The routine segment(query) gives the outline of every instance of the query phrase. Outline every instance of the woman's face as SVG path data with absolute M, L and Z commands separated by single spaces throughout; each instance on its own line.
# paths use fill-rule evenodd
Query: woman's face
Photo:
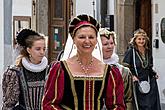
M 96 32 L 92 27 L 88 26 L 89 27 L 83 27 L 77 30 L 76 32 L 73 40 L 77 48 L 78 53 L 83 54 L 91 54 L 94 49 L 97 42 L 97 39 Z
M 136 37 L 135 42 L 138 47 L 144 47 L 145 46 L 146 40 L 144 36 L 140 35 Z
M 112 36 L 110 36 L 110 39 L 108 39 L 105 37 L 101 37 L 102 45 L 103 54 L 103 58 L 106 59 L 111 58 L 111 56 L 112 56 L 115 45 L 115 44 L 113 40 Z
M 45 51 L 46 49 L 45 44 L 45 40 L 41 39 L 41 40 L 34 41 L 33 46 L 31 48 L 27 48 L 28 53 L 31 55 L 30 60 L 31 62 L 35 64 L 39 64 L 44 56 L 45 56 Z

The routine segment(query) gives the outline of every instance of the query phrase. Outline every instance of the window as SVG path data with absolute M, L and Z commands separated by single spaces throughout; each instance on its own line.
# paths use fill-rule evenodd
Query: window
M 19 31 L 25 28 L 31 28 L 31 17 L 29 16 L 13 16 L 13 47 L 15 47 L 16 43 L 16 39 L 15 39 L 17 34 L 18 34 Z
M 161 38 L 164 44 L 165 42 L 165 19 L 164 17 L 161 21 Z
M 54 36 L 53 34 L 54 38 L 53 36 L 54 43 L 54 47 L 55 51 L 59 51 L 62 50 L 63 44 L 63 43 L 62 39 L 63 41 L 62 37 L 63 29 L 62 27 L 54 27 Z
M 63 0 L 55 0 L 54 4 L 55 2 L 54 9 L 54 17 L 57 18 L 63 18 L 63 6 L 64 8 L 63 4 L 64 6 Z

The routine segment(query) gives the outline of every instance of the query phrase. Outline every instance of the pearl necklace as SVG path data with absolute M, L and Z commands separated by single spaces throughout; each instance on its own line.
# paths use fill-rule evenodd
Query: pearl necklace
M 81 61 L 80 62 L 79 58 L 77 58 L 77 62 L 78 62 L 81 68 L 85 75 L 88 75 L 89 73 L 89 69 L 92 67 L 93 63 L 93 57 L 91 60 L 89 64 L 87 65 L 83 65 Z

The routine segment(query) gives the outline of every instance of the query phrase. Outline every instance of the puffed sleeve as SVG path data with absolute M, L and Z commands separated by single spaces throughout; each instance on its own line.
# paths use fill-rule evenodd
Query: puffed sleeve
M 15 106 L 19 99 L 19 93 L 20 95 L 19 86 L 19 77 L 17 75 L 16 71 L 9 68 L 8 67 L 7 71 L 4 72 L 2 82 L 3 98 L 3 105 L 2 110 L 10 110 Z
M 60 62 L 57 62 L 57 63 L 53 65 L 52 69 L 51 69 L 49 74 L 48 77 L 45 87 L 45 90 L 42 102 L 42 109 L 45 110 L 61 110 L 60 105 L 61 100 L 62 100 L 64 89 L 64 72 L 61 67 Z
M 106 93 L 106 101 L 105 99 L 106 106 L 108 110 L 125 110 L 126 108 L 125 109 L 124 98 L 124 85 L 123 80 L 118 68 L 114 66 L 112 66 L 111 69 L 108 79 Z

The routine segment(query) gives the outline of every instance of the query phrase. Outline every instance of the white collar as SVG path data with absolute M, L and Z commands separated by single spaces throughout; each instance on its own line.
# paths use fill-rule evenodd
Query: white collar
M 22 63 L 25 68 L 30 71 L 35 72 L 40 72 L 44 70 L 47 66 L 48 65 L 48 61 L 46 57 L 44 56 L 41 61 L 42 62 L 38 64 L 34 64 L 29 61 L 28 60 L 27 58 L 23 57 L 22 59 Z
M 112 58 L 102 60 L 105 62 L 103 63 L 110 64 L 117 64 L 119 60 L 119 58 L 117 54 L 115 53 L 113 53 L 111 57 Z
M 104 59 L 104 63 L 111 65 L 111 64 L 115 64 L 118 68 L 121 74 L 122 74 L 122 70 L 123 66 L 122 65 L 117 62 L 119 62 L 119 58 L 117 54 L 115 53 L 113 53 L 111 57 L 112 58 L 106 59 Z

